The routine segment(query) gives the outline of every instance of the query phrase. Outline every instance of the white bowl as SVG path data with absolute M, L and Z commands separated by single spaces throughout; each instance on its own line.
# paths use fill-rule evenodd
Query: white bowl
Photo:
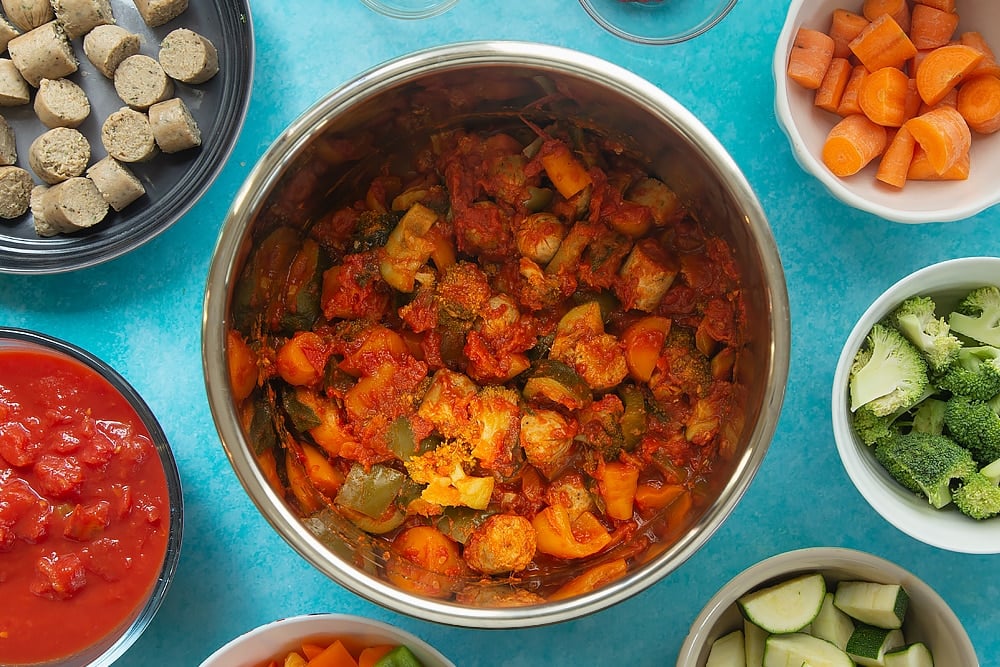
M 861 14 L 861 0 L 792 0 L 774 52 L 775 109 L 779 124 L 789 139 L 794 157 L 803 169 L 818 178 L 835 197 L 849 205 L 892 221 L 907 223 L 946 222 L 970 217 L 1000 202 L 1000 188 L 996 187 L 996 174 L 1000 172 L 1000 132 L 987 135 L 973 133 L 970 174 L 968 180 L 943 182 L 908 181 L 901 190 L 877 182 L 874 176 L 877 160 L 857 174 L 846 178 L 835 177 L 822 162 L 821 151 L 826 135 L 840 117 L 813 106 L 814 93 L 790 81 L 786 75 L 787 61 L 795 34 L 800 26 L 827 31 L 834 8 L 843 8 Z M 1000 51 L 1000 5 L 993 0 L 958 0 L 959 26 L 955 34 L 971 30 L 980 31 L 995 51 Z
M 913 538 L 936 547 L 961 553 L 982 554 L 1000 553 L 1000 519 L 976 521 L 963 515 L 953 507 L 934 509 L 928 502 L 897 483 L 874 458 L 871 448 L 863 443 L 855 434 L 851 424 L 848 393 L 849 372 L 853 359 L 873 325 L 885 317 L 906 298 L 917 294 L 934 298 L 940 312 L 949 312 L 971 289 L 1000 281 L 1000 257 L 968 257 L 941 262 L 921 269 L 903 278 L 888 289 L 865 311 L 848 337 L 835 370 L 832 395 L 832 415 L 834 436 L 841 459 L 852 482 L 873 508 L 892 525 Z
M 219 649 L 201 663 L 201 667 L 257 667 L 290 651 L 298 649 L 307 640 L 326 641 L 339 638 L 361 646 L 387 645 L 406 645 L 422 663 L 423 667 L 456 667 L 453 663 L 426 642 L 406 631 L 383 622 L 358 616 L 332 613 L 321 613 L 296 616 L 275 621 L 256 628 L 234 639 Z
M 704 667 L 713 641 L 733 630 L 742 628 L 742 617 L 735 603 L 744 593 L 801 574 L 821 572 L 831 588 L 837 581 L 858 580 L 889 584 L 900 584 L 909 595 L 910 601 L 902 629 L 907 642 L 922 641 L 931 650 L 936 665 L 956 667 L 978 667 L 980 663 L 964 627 L 945 601 L 923 581 L 898 565 L 867 553 L 846 548 L 816 547 L 782 553 L 762 561 L 738 574 L 719 590 L 703 609 L 692 625 L 678 656 L 677 667 Z

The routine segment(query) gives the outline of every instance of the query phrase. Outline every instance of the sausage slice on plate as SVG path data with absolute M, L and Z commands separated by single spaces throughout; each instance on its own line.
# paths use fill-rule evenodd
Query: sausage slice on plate
M 76 128 L 88 117 L 92 108 L 84 89 L 69 79 L 42 79 L 35 97 L 34 108 L 37 117 L 47 128 L 63 127 Z
M 81 175 L 87 167 L 91 156 L 90 145 L 85 136 L 76 129 L 61 127 L 56 127 L 44 133 L 34 140 L 29 148 L 28 161 L 32 169 L 39 178 L 46 183 L 53 184 Z
M 90 167 L 87 171 L 87 175 L 95 184 L 106 202 L 116 211 L 120 211 L 140 197 L 146 192 L 141 182 L 127 166 L 111 156 L 107 156 Z
M 97 26 L 86 35 L 83 40 L 83 49 L 86 56 L 95 67 L 99 71 L 107 78 L 113 78 L 115 71 L 121 62 L 131 56 L 138 54 L 141 46 L 139 35 L 117 25 L 110 24 Z
M 156 104 L 149 108 L 148 115 L 154 138 L 159 148 L 165 153 L 175 153 L 201 145 L 201 135 L 199 127 L 182 99 L 176 97 Z
M 78 61 L 65 31 L 57 21 L 51 21 L 11 40 L 7 46 L 11 59 L 27 82 L 37 88 L 42 78 L 57 79 L 65 77 L 77 71 Z
M 178 28 L 171 32 L 162 40 L 158 57 L 161 65 L 166 73 L 173 79 L 189 84 L 199 84 L 208 81 L 219 71 L 219 62 L 217 49 L 210 40 L 192 30 L 185 28 Z
M 0 219 L 14 219 L 25 213 L 29 206 L 31 189 L 35 186 L 31 176 L 25 169 L 15 166 L 0 166 Z
M 108 154 L 121 161 L 129 163 L 142 162 L 151 159 L 158 151 L 147 114 L 127 107 L 123 107 L 109 116 L 103 124 L 101 135 L 102 142 Z
M 144 54 L 135 54 L 122 61 L 115 70 L 113 78 L 115 89 L 122 101 L 134 109 L 144 111 L 154 104 L 169 98 L 173 93 L 174 88 L 173 81 L 165 72 L 157 60 Z

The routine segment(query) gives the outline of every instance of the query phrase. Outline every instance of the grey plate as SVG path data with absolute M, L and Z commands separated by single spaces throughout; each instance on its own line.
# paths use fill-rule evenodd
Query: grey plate
M 130 166 L 146 188 L 146 194 L 119 213 L 110 210 L 108 217 L 94 228 L 74 234 L 43 238 L 36 235 L 30 212 L 12 221 L 0 220 L 0 272 L 28 274 L 56 273 L 92 266 L 122 255 L 163 232 L 189 210 L 214 181 L 232 151 L 244 121 L 252 87 L 254 55 L 253 30 L 248 0 L 192 0 L 187 10 L 171 22 L 153 29 L 145 25 L 131 0 L 111 0 L 116 23 L 142 37 L 141 52 L 156 58 L 162 38 L 174 28 L 187 27 L 209 38 L 219 51 L 220 72 L 208 82 L 194 86 L 175 82 L 175 95 L 182 98 L 201 128 L 202 146 L 171 155 L 161 153 L 148 162 Z M 80 63 L 79 71 L 68 77 L 86 90 L 93 111 L 79 129 L 91 141 L 92 163 L 107 155 L 100 141 L 100 127 L 109 114 L 125 105 L 115 92 L 112 82 L 97 71 L 83 53 L 82 38 L 72 42 Z M 31 171 L 26 162 L 30 142 L 47 129 L 35 116 L 31 104 L 18 107 L 0 108 L 0 112 L 15 130 L 19 165 Z

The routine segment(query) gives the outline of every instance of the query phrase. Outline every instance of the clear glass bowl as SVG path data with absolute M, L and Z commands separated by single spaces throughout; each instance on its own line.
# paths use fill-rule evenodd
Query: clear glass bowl
M 662 45 L 679 43 L 701 35 L 720 22 L 736 4 L 737 0 L 580 0 L 581 5 L 596 22 L 608 31 L 621 38 L 641 44 Z
M 404 19 L 418 19 L 427 18 L 441 14 L 455 6 L 459 0 L 362 0 L 363 4 L 377 12 L 393 18 Z

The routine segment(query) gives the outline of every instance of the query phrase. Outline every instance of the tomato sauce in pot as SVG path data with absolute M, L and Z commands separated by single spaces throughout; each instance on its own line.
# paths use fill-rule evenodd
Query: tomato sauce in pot
M 0 350 L 0 610 L 0 664 L 35 664 L 66 658 L 120 633 L 138 614 L 154 586 L 164 562 L 170 527 L 170 511 L 166 475 L 150 433 L 126 398 L 94 370 L 70 358 L 40 350 Z

